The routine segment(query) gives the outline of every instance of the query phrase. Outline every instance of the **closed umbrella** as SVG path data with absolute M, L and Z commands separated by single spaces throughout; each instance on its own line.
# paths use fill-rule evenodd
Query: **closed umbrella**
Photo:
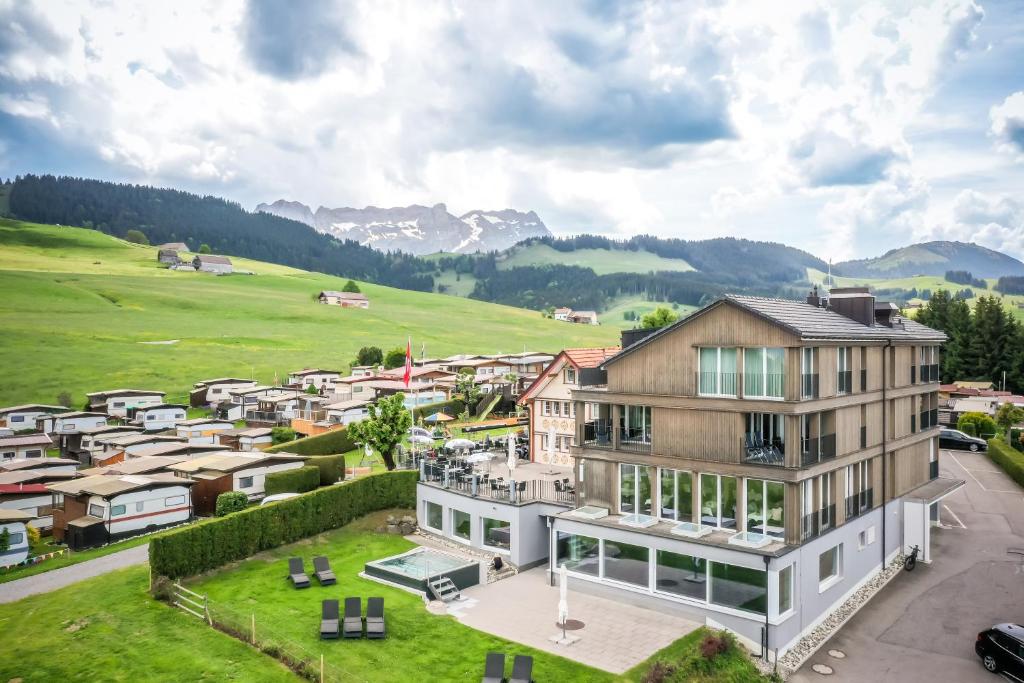
M 446 448 L 458 450 L 461 449 L 471 449 L 476 445 L 472 440 L 461 438 L 455 438 L 457 439 L 452 439 L 445 443 Z
M 513 472 L 517 464 L 517 458 L 515 446 L 515 440 L 510 437 L 507 440 L 507 464 L 510 474 Z
M 547 452 L 549 464 L 555 464 L 555 442 L 556 438 L 554 425 L 549 427 L 548 436 L 548 445 Z
M 562 626 L 563 634 L 563 640 L 566 638 L 565 633 L 566 623 L 569 617 L 567 598 L 567 585 L 568 577 L 566 564 L 562 563 L 559 568 L 559 592 L 558 615 L 558 623 Z

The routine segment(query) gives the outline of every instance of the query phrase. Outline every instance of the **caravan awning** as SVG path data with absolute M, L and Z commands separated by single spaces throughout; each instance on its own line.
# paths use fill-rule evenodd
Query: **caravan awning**
M 930 504 L 942 499 L 959 489 L 965 486 L 965 480 L 938 477 L 913 489 L 903 496 L 904 501 L 919 502 Z

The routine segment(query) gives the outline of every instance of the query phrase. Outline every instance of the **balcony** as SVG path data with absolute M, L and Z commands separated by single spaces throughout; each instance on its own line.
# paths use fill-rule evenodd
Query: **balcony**
M 785 395 L 785 376 L 780 373 L 772 373 L 752 372 L 743 374 L 743 398 L 783 399 Z
M 539 502 L 547 502 L 570 506 L 575 505 L 576 494 L 573 486 L 559 481 L 548 481 L 537 479 L 524 479 L 530 475 L 523 473 L 523 481 L 509 481 L 499 478 L 493 479 L 487 474 L 476 473 L 457 467 L 445 467 L 431 463 L 425 463 L 421 472 L 420 482 L 467 496 L 506 504 L 517 505 Z
M 776 438 L 769 442 L 765 440 L 760 432 L 746 432 L 743 443 L 744 463 L 777 466 L 785 466 L 785 443 L 780 439 Z
M 805 399 L 814 399 L 819 397 L 819 377 L 817 373 L 803 373 L 801 376 L 801 397 Z
M 939 477 L 939 463 L 937 460 L 929 462 L 929 470 L 930 474 L 929 477 L 931 481 Z
M 651 450 L 651 433 L 649 428 L 635 428 L 622 426 L 619 433 L 619 450 L 643 453 L 649 453 Z
M 612 421 L 609 419 L 593 420 L 585 423 L 583 427 L 583 440 L 582 445 L 587 446 L 593 446 L 610 448 L 612 445 Z
M 853 390 L 852 388 L 853 384 L 852 371 L 848 370 L 843 371 L 839 371 L 837 379 L 837 394 L 850 394 Z
M 835 434 L 828 434 L 818 437 L 805 437 L 801 439 L 801 466 L 806 467 L 836 456 L 836 439 Z
M 820 510 L 806 515 L 801 518 L 801 541 L 807 541 L 816 537 L 824 533 L 835 526 L 835 505 L 830 505 Z
M 733 372 L 712 372 L 700 371 L 696 373 L 696 380 L 699 396 L 716 396 L 733 397 L 737 396 L 737 373 Z
M 855 494 L 846 498 L 846 519 L 849 520 L 858 516 L 870 510 L 873 506 L 873 489 L 869 489 Z

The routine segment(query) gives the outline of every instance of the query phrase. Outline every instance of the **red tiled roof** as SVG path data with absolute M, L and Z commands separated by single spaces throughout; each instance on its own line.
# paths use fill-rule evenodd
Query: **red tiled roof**
M 617 353 L 622 349 L 617 346 L 612 347 L 598 348 L 587 348 L 565 349 L 564 354 L 573 364 L 579 368 L 596 368 L 608 358 Z
M 0 494 L 25 493 L 36 493 L 45 494 L 50 492 L 44 484 L 0 484 Z

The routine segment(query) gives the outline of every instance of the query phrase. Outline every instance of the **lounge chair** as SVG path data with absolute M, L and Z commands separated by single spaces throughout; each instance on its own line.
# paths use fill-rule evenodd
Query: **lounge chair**
M 295 588 L 307 588 L 311 585 L 308 577 L 305 573 L 303 563 L 300 557 L 294 557 L 289 559 L 289 577 Z
M 320 629 L 320 639 L 336 639 L 340 637 L 339 624 L 339 604 L 338 600 L 322 600 L 322 615 Z
M 486 657 L 485 672 L 480 683 L 505 683 L 504 671 L 505 663 L 505 654 L 501 653 L 489 652 Z
M 378 639 L 385 638 L 386 634 L 386 629 L 384 617 L 384 599 L 380 597 L 370 597 L 367 601 L 366 628 L 366 636 L 370 639 Z
M 532 656 L 516 655 L 514 659 L 512 673 L 509 683 L 533 683 L 532 675 L 533 661 Z
M 336 578 L 330 567 L 328 559 L 323 556 L 318 556 L 313 559 L 314 572 L 317 579 L 321 586 L 332 585 L 336 583 Z
M 344 616 L 342 632 L 343 637 L 348 638 L 362 638 L 362 632 L 361 601 L 359 597 L 346 597 L 345 601 Z

